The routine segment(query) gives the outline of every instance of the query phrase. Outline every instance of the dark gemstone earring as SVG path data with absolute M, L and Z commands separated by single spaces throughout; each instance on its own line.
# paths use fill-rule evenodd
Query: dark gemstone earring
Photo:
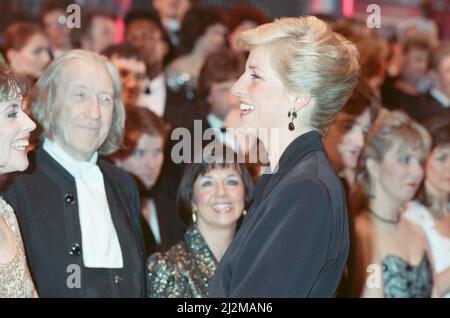
M 293 122 L 296 117 L 297 119 L 297 114 L 292 107 L 292 110 L 288 112 L 288 117 L 291 118 L 291 122 L 289 123 L 288 128 L 290 131 L 294 131 L 295 129 L 294 123 Z

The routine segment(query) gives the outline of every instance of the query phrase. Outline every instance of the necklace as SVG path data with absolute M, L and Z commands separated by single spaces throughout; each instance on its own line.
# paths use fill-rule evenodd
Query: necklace
M 373 216 L 380 221 L 391 224 L 395 225 L 398 224 L 400 220 L 398 216 L 397 217 L 395 220 L 389 219 L 384 218 L 378 215 L 372 211 L 370 210 L 367 211 Z

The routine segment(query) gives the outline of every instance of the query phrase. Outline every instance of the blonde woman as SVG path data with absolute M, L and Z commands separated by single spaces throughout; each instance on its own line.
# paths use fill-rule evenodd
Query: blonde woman
M 399 112 L 391 112 L 383 110 L 376 120 L 368 136 L 366 145 L 363 151 L 360 179 L 366 199 L 365 203 L 355 221 L 356 242 L 357 284 L 356 296 L 367 297 L 405 298 L 426 298 L 437 295 L 441 292 L 438 288 L 438 278 L 433 276 L 433 265 L 426 238 L 419 227 L 401 217 L 406 203 L 413 198 L 423 178 L 422 164 L 429 152 L 430 137 L 424 128 L 409 118 L 406 114 Z
M 355 48 L 350 42 L 332 31 L 326 23 L 312 16 L 297 18 L 284 18 L 242 33 L 239 41 L 242 47 L 250 52 L 245 71 L 233 87 L 233 93 L 240 99 L 241 119 L 239 127 L 243 132 L 258 137 L 267 149 L 272 173 L 261 177 L 255 187 L 253 204 L 246 219 L 221 261 L 209 291 L 211 297 L 334 297 L 344 268 L 349 246 L 347 211 L 343 187 L 325 153 L 321 138 L 336 115 L 346 102 L 356 84 L 359 67 Z
M 8 69 L 4 63 L 0 63 L 0 186 L 4 174 L 16 171 L 23 171 L 28 167 L 27 148 L 30 133 L 37 127 L 24 112 L 22 108 L 22 103 L 25 86 L 23 81 Z M 0 298 L 33 297 L 37 296 L 27 265 L 20 232 L 13 209 L 0 196 Z

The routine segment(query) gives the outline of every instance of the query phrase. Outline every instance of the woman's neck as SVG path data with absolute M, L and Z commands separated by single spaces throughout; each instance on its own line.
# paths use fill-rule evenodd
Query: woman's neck
M 223 255 L 230 244 L 234 236 L 235 232 L 236 226 L 230 226 L 226 228 L 209 228 L 206 226 L 202 226 L 202 224 L 197 224 L 197 227 L 218 263 L 220 261 Z
M 383 220 L 387 223 L 397 224 L 400 218 L 400 209 L 403 203 L 392 199 L 389 195 L 382 191 L 375 191 L 375 195 L 373 199 L 370 200 L 369 205 L 369 212 L 376 218 L 381 221 Z
M 286 129 L 279 129 L 279 134 L 273 134 L 270 132 L 264 136 L 259 136 L 260 140 L 264 145 L 267 151 L 269 158 L 271 171 L 275 172 L 278 167 L 279 161 L 282 155 L 291 143 L 297 138 L 302 135 L 317 129 L 312 127 L 308 127 L 298 128 L 293 131 L 289 131 L 286 125 Z
M 449 200 L 450 198 L 449 193 L 444 192 L 437 189 L 427 180 L 425 180 L 425 190 L 428 197 L 433 201 L 435 201 L 432 203 L 436 203 L 435 205 L 443 208 L 446 209 L 448 208 Z

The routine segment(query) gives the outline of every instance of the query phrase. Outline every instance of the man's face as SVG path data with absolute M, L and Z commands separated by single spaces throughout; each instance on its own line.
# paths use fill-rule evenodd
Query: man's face
M 63 48 L 66 46 L 70 45 L 70 30 L 66 24 L 62 24 L 57 21 L 60 16 L 64 16 L 67 14 L 63 11 L 58 9 L 51 11 L 47 12 L 43 17 L 43 21 L 44 28 L 50 39 L 51 43 L 54 48 Z
M 116 29 L 114 20 L 106 17 L 100 16 L 93 17 L 90 33 L 91 50 L 95 52 L 100 53 L 110 45 L 114 44 L 115 38 Z
M 129 58 L 119 57 L 116 55 L 111 56 L 111 61 L 115 66 L 118 70 L 121 78 L 122 88 L 122 94 L 123 100 L 126 105 L 135 105 L 138 97 L 144 88 L 144 81 L 146 74 L 146 68 L 145 64 L 142 60 L 138 60 L 133 58 Z
M 61 74 L 61 79 L 57 91 L 55 103 L 55 116 L 54 141 L 60 146 L 71 156 L 75 159 L 84 161 L 89 160 L 92 156 L 104 143 L 109 133 L 111 127 L 114 109 L 114 89 L 112 77 L 105 65 L 92 61 L 79 59 L 70 62 L 66 65 Z
M 167 19 L 176 19 L 180 21 L 182 20 L 185 14 L 189 9 L 191 5 L 189 0 L 153 0 L 153 6 L 158 12 L 162 20 Z
M 159 29 L 154 23 L 144 20 L 137 20 L 130 23 L 126 31 L 126 40 L 132 45 L 138 49 L 145 60 L 147 67 L 155 67 L 162 68 L 164 59 L 168 51 L 168 44 L 165 42 Z
M 234 83 L 237 79 L 223 82 L 213 82 L 210 88 L 209 93 L 207 100 L 211 107 L 211 111 L 218 117 L 222 120 L 224 120 L 230 110 L 234 108 L 239 109 L 239 101 L 237 97 L 233 95 L 231 90 Z
M 417 82 L 421 80 L 425 76 L 428 69 L 428 60 L 429 56 L 428 52 L 420 49 L 416 49 L 412 48 L 409 52 L 405 54 L 402 65 L 402 76 L 409 81 L 413 82 Z

